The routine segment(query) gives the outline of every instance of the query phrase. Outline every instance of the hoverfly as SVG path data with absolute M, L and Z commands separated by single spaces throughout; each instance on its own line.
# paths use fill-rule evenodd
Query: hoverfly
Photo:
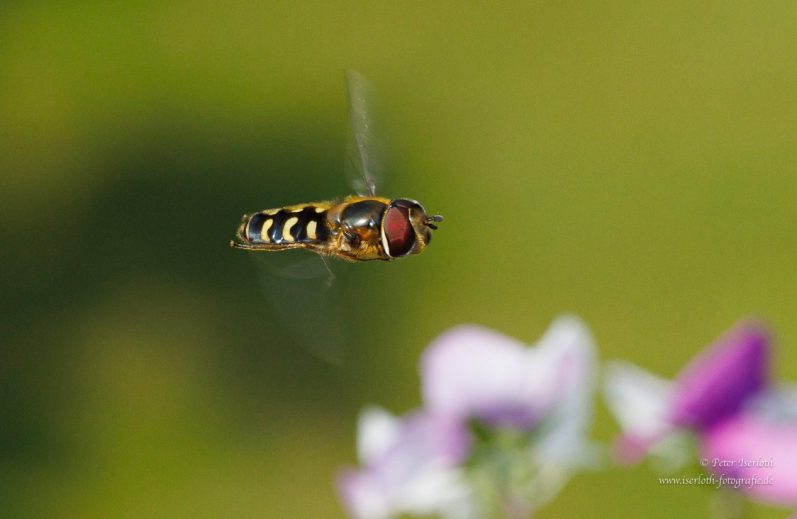
M 423 206 L 415 200 L 405 198 L 389 199 L 377 195 L 377 182 L 381 175 L 381 167 L 373 123 L 368 104 L 370 86 L 362 75 L 348 70 L 347 75 L 351 129 L 349 136 L 348 167 L 354 170 L 350 177 L 357 194 L 332 201 L 308 203 L 286 206 L 244 215 L 230 246 L 239 249 L 257 251 L 279 251 L 301 248 L 326 256 L 332 256 L 353 262 L 376 260 L 390 260 L 422 252 L 431 240 L 431 232 L 443 218 L 439 215 L 428 215 Z

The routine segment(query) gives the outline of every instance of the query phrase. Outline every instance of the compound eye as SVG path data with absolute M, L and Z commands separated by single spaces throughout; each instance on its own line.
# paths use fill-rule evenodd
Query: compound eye
M 417 202 L 413 200 L 405 199 L 395 199 L 391 205 L 404 208 L 409 209 L 424 211 L 423 207 Z
M 387 249 L 387 253 L 392 257 L 399 257 L 408 254 L 414 246 L 416 240 L 414 231 L 409 216 L 409 208 L 396 203 L 389 208 L 386 213 L 384 219 L 384 232 Z

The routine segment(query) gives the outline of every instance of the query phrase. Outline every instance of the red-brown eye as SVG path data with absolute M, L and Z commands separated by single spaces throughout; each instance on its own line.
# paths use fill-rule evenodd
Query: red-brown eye
M 384 232 L 387 243 L 388 253 L 391 257 L 398 257 L 403 256 L 409 253 L 415 244 L 415 235 L 409 217 L 409 209 L 405 207 L 394 205 L 387 210 L 384 219 Z

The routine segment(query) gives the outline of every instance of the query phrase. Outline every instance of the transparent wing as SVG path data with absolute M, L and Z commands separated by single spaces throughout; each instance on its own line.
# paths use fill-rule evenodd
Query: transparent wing
M 268 254 L 251 254 L 261 289 L 265 299 L 264 309 L 269 315 L 269 320 L 296 343 L 327 362 L 338 364 L 342 362 L 345 346 L 350 336 L 344 307 L 345 277 L 349 264 L 305 251 L 297 250 Z M 383 179 L 383 146 L 380 136 L 382 131 L 375 113 L 373 89 L 363 75 L 355 71 L 346 71 L 350 125 L 348 130 L 345 171 L 350 184 L 359 195 L 366 196 L 376 195 Z
M 272 314 L 273 319 L 294 342 L 322 360 L 335 364 L 342 363 L 347 335 L 341 304 L 341 277 L 345 277 L 345 266 L 338 262 L 333 263 L 321 256 L 314 254 L 306 255 L 306 251 L 285 251 L 277 254 L 252 254 L 262 292 L 266 301 L 265 310 Z
M 345 168 L 347 177 L 351 186 L 362 196 L 375 196 L 380 189 L 384 176 L 384 150 L 380 135 L 379 119 L 375 114 L 375 98 L 372 87 L 362 74 L 349 69 L 346 73 L 349 101 L 349 112 L 350 126 L 347 139 L 346 161 Z

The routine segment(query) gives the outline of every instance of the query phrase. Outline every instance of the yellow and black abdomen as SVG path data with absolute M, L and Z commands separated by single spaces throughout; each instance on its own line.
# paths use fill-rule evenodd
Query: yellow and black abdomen
M 328 205 L 314 204 L 308 204 L 263 211 L 249 215 L 245 215 L 237 233 L 237 242 L 232 243 L 233 247 L 268 250 L 277 250 L 298 247 L 323 248 L 330 238 L 331 233 L 327 219 Z

